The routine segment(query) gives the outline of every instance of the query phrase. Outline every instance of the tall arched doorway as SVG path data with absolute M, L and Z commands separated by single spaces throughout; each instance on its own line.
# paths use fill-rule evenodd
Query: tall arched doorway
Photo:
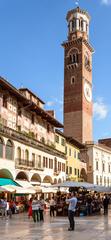
M 22 171 L 21 171 L 17 174 L 16 179 L 17 180 L 28 181 L 28 177 L 26 173 Z
M 52 181 L 52 178 L 49 176 L 45 176 L 43 180 L 43 183 L 50 183 L 51 185 Z
M 36 185 L 40 185 L 41 181 L 41 178 L 39 174 L 35 173 L 34 175 L 33 173 L 33 177 L 32 175 L 30 182 L 31 180 L 31 184 Z

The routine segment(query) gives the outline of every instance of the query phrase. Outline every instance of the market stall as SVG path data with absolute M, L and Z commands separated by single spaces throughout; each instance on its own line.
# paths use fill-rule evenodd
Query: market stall
M 104 187 L 100 186 L 85 182 L 80 182 L 66 181 L 66 182 L 58 184 L 53 185 L 53 187 L 58 187 L 58 192 L 56 196 L 56 203 L 57 201 L 56 207 L 57 215 L 60 216 L 66 216 L 68 212 L 68 205 L 66 202 L 66 198 L 67 198 L 66 194 L 62 194 L 61 192 L 61 188 L 63 188 L 63 187 L 69 190 L 69 192 L 76 192 L 78 200 L 76 211 L 76 215 L 79 216 L 89 215 L 100 214 L 101 212 L 102 202 L 104 193 L 109 193 L 111 192 L 111 188 L 107 187 Z M 103 195 L 99 194 L 102 193 L 103 193 Z

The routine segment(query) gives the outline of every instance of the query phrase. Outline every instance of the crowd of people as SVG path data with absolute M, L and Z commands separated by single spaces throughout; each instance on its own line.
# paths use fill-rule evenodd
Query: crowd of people
M 108 206 L 110 202 L 110 196 L 106 194 L 103 195 L 95 193 L 94 194 L 88 193 L 87 194 L 81 193 L 76 193 L 77 201 L 76 212 L 76 216 L 82 216 L 91 215 L 100 214 L 102 209 L 104 209 L 104 214 L 107 214 L 108 208 Z M 67 194 L 62 194 L 58 193 L 55 197 L 54 199 L 56 204 L 55 205 L 56 212 L 58 216 L 67 216 L 68 214 L 68 205 L 66 201 L 67 197 Z M 69 198 L 71 197 L 71 193 L 68 194 Z
M 104 210 L 104 214 L 108 214 L 108 206 L 110 202 L 110 196 L 105 194 L 103 195 L 95 193 L 93 194 L 89 193 L 85 194 L 81 193 L 75 193 L 73 192 L 68 194 L 64 194 L 60 192 L 59 192 L 55 195 L 54 195 L 49 199 L 47 199 L 48 205 L 49 207 L 50 217 L 61 216 L 68 216 L 69 220 L 70 226 L 69 230 L 74 230 L 75 224 L 74 220 L 74 216 L 80 216 L 87 215 L 89 216 L 95 214 L 101 213 L 101 209 L 102 209 Z M 21 205 L 23 210 L 28 212 L 28 216 L 29 220 L 31 218 L 35 222 L 44 221 L 44 211 L 46 208 L 46 202 L 43 197 L 44 196 L 39 196 L 35 195 L 29 200 L 25 199 L 21 204 L 21 202 L 17 202 L 13 200 L 8 201 L 5 197 L 0 199 L 0 214 L 2 219 L 4 219 L 11 218 L 13 214 L 18 213 Z
M 8 200 L 4 197 L 5 198 L 1 198 L 0 201 L 0 211 L 2 218 L 3 220 L 3 218 L 7 219 L 8 215 L 11 219 L 12 215 L 13 214 L 16 212 L 17 208 L 15 202 L 13 200 L 7 201 Z
M 28 217 L 30 218 L 32 217 L 34 221 L 35 222 L 44 221 L 44 211 L 45 203 L 43 198 L 41 197 L 40 197 L 39 201 L 37 196 L 36 196 L 35 196 L 29 200 L 28 207 L 29 205 L 28 212 Z

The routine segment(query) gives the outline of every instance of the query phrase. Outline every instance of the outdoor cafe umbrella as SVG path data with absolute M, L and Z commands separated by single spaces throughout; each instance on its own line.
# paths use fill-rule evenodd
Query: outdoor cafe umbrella
M 65 181 L 65 182 L 58 184 L 53 185 L 52 187 L 63 187 L 67 188 L 74 187 L 82 188 L 91 189 L 93 188 L 94 190 L 95 186 L 95 185 L 90 183 L 84 182 L 79 182 L 69 181 Z
M 37 192 L 32 188 L 26 188 L 20 187 L 19 189 L 19 186 L 16 190 L 16 194 L 35 194 Z
M 96 185 L 95 185 L 94 190 L 92 187 L 92 190 L 97 192 L 100 193 L 111 193 L 111 187 L 102 186 Z
M 97 192 L 106 193 L 110 193 L 111 191 L 111 187 L 100 186 L 98 185 L 93 184 L 86 182 L 79 182 L 69 181 L 65 181 L 65 182 L 58 184 L 53 185 L 52 187 L 56 187 L 60 188 L 64 187 L 65 188 L 75 187 L 80 188 L 85 188 L 85 189 Z
M 12 192 L 15 190 L 12 191 L 12 189 L 8 189 L 4 186 L 5 187 L 0 186 L 0 192 Z

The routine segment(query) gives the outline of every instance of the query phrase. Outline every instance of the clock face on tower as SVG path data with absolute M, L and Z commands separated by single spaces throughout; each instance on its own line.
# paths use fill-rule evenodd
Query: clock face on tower
M 84 84 L 84 95 L 87 101 L 90 102 L 92 101 L 92 93 L 91 89 L 90 84 L 89 85 L 86 81 Z

